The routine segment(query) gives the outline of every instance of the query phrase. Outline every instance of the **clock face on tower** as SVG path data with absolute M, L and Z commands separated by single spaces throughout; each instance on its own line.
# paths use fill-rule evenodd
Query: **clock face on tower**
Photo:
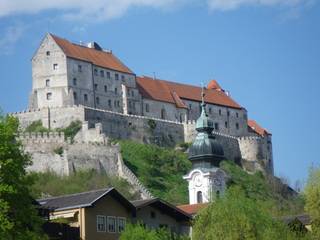
M 198 187 L 202 186 L 202 178 L 200 174 L 196 174 L 198 175 L 195 175 L 194 180 L 195 186 Z

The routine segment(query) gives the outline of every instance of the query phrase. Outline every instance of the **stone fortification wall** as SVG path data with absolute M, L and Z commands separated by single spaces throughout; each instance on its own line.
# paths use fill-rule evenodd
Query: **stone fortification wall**
M 89 122 L 89 126 L 98 123 L 102 123 L 102 132 L 107 136 L 112 138 L 123 139 L 129 139 L 138 141 L 144 143 L 152 143 L 157 144 L 163 146 L 173 146 L 177 143 L 184 142 L 184 131 L 183 124 L 176 122 L 165 120 L 158 119 L 136 115 L 128 115 L 105 110 L 99 110 L 85 107 L 85 119 Z
M 44 108 L 32 110 L 23 110 L 25 111 L 11 113 L 11 115 L 17 117 L 20 123 L 20 127 L 24 129 L 25 128 L 35 121 L 41 120 L 44 127 L 53 129 L 66 127 L 73 121 L 77 120 L 84 121 L 84 107 L 80 106 L 70 106 L 68 107 L 58 107 Z

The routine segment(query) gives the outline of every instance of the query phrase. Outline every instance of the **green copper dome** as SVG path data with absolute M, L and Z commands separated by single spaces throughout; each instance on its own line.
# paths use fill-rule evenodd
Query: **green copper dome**
M 222 147 L 215 138 L 212 134 L 213 129 L 213 122 L 208 116 L 205 109 L 206 104 L 202 100 L 202 111 L 200 116 L 196 123 L 196 129 L 198 133 L 195 140 L 189 149 L 189 160 L 192 161 L 193 167 L 210 168 L 214 166 L 218 167 L 220 162 L 224 159 L 224 152 Z

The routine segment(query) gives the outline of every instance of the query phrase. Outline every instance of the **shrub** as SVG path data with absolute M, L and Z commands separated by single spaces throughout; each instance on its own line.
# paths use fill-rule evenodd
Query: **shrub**
M 44 128 L 41 120 L 38 120 L 33 122 L 25 129 L 25 132 L 49 132 L 49 129 L 45 128 L 45 126 Z

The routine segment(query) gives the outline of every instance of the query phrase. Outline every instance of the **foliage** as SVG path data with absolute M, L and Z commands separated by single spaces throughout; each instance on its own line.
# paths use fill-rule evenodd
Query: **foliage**
M 21 145 L 15 138 L 18 130 L 18 120 L 10 116 L 0 116 L 0 239 L 5 239 L 9 240 L 14 239 L 44 239 L 40 232 L 41 220 L 38 216 L 31 196 L 30 195 L 28 185 L 32 183 L 31 179 L 26 174 L 26 167 L 31 164 L 29 156 L 23 153 Z
M 161 229 L 157 230 L 148 229 L 139 224 L 134 225 L 128 224 L 126 227 L 125 231 L 121 232 L 120 240 L 187 240 L 190 238 L 183 236 L 181 236 L 181 237 L 171 233 L 165 229 Z
M 59 155 L 62 156 L 63 152 L 63 147 L 60 146 L 60 147 L 55 148 L 53 151 L 54 153 Z
M 225 196 L 212 203 L 199 214 L 195 222 L 193 230 L 193 235 L 194 239 L 211 240 L 229 240 L 256 239 L 263 240 L 284 239 L 291 240 L 296 239 L 295 237 L 284 224 L 274 219 L 269 212 L 258 203 L 258 202 L 247 197 L 243 189 L 239 187 L 231 186 Z
M 40 120 L 39 120 L 32 122 L 25 130 L 25 132 L 49 132 L 49 129 L 44 127 L 42 121 Z
M 314 167 L 310 169 L 309 176 L 305 190 L 304 195 L 305 193 L 306 202 L 305 209 L 306 211 L 310 216 L 312 220 L 312 235 L 313 239 L 320 239 L 320 168 L 319 168 Z
M 69 125 L 68 127 L 64 128 L 57 128 L 56 131 L 60 132 L 64 132 L 66 140 L 68 138 L 70 138 L 72 140 L 73 140 L 76 134 L 81 130 L 82 126 L 82 125 L 81 121 L 77 120 L 78 121 L 72 121 Z
M 191 164 L 186 154 L 181 152 L 163 148 L 153 145 L 147 145 L 141 144 L 131 141 L 120 141 L 122 155 L 125 163 L 138 177 L 141 182 L 156 196 L 166 200 L 174 204 L 179 204 L 188 202 L 187 192 L 188 190 L 187 182 L 182 178 L 191 168 Z
M 260 172 L 253 174 L 249 174 L 240 167 L 234 163 L 229 161 L 222 161 L 220 167 L 231 177 L 228 183 L 228 187 L 234 186 L 238 186 L 243 192 L 245 196 L 255 201 L 258 201 L 269 209 L 274 216 L 280 216 L 287 215 L 300 214 L 303 210 L 304 202 L 301 196 L 292 196 L 285 194 L 283 188 L 287 188 L 279 181 L 274 181 L 266 177 Z M 273 182 L 281 186 L 275 187 L 273 186 Z
M 39 173 L 30 173 L 31 177 L 35 180 L 31 188 L 33 196 L 38 198 L 46 196 L 57 196 L 62 195 L 82 192 L 89 191 L 95 189 L 100 189 L 110 187 L 114 187 L 125 196 L 129 199 L 137 199 L 138 195 L 133 189 L 131 185 L 126 181 L 122 179 L 115 177 L 111 177 L 105 174 L 98 173 L 94 170 L 88 170 L 86 171 L 80 171 L 72 175 L 68 176 L 59 176 L 53 172 Z
M 148 119 L 148 122 L 147 122 L 150 129 L 153 130 L 155 129 L 157 124 L 156 124 L 155 120 L 151 119 Z

